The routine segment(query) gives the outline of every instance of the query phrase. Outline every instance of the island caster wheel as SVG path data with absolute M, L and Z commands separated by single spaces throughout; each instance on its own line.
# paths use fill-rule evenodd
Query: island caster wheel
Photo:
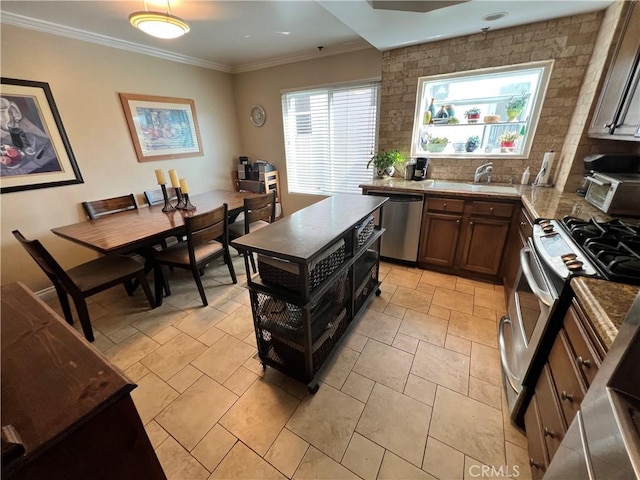
M 314 394 L 318 391 L 319 387 L 319 384 L 317 383 L 313 385 L 308 385 L 307 388 L 310 394 Z
M 261 364 L 262 366 L 263 372 L 266 371 L 267 366 L 266 363 L 262 362 Z
M 378 288 L 375 293 L 376 296 L 380 296 L 382 292 L 379 288 Z

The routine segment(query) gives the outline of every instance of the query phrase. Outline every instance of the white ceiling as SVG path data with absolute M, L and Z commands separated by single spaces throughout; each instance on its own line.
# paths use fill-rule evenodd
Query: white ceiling
M 130 26 L 127 19 L 130 13 L 144 9 L 144 1 L 96 0 L 87 1 L 29 0 L 1 0 L 0 10 L 2 22 L 149 54 L 227 72 L 239 72 L 360 49 L 372 46 L 382 51 L 400 47 L 480 32 L 482 28 L 489 27 L 493 30 L 606 8 L 614 0 L 526 0 L 416 1 L 382 2 L 362 0 L 252 1 L 171 0 L 171 12 L 189 23 L 192 29 L 186 36 L 172 40 L 155 39 Z M 166 0 L 146 0 L 150 10 L 166 11 Z M 497 12 L 508 13 L 504 18 L 492 22 L 482 21 L 483 16 Z M 374 9 L 371 4 L 386 7 L 391 6 L 400 10 Z M 425 13 L 424 9 L 445 6 Z M 4 47 L 11 39 L 3 39 Z M 420 11 L 404 11 L 408 8 Z

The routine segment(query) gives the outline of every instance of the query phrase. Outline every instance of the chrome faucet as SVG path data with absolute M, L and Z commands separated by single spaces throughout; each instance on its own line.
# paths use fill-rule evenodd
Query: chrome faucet
M 493 170 L 493 163 L 489 162 L 480 166 L 475 170 L 474 179 L 474 183 L 479 183 L 485 175 L 487 178 L 487 183 L 490 183 L 491 181 Z

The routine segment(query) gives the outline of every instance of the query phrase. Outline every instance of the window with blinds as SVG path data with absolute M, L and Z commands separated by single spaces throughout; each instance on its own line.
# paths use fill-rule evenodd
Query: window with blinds
M 372 171 L 366 167 L 375 147 L 379 83 L 369 83 L 364 84 L 318 88 L 311 90 L 284 93 L 282 97 L 288 188 L 289 192 L 312 194 L 360 193 L 358 185 L 371 179 Z

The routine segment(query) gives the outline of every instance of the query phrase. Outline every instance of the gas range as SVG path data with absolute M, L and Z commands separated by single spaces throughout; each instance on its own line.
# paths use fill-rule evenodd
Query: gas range
M 629 284 L 640 285 L 640 226 L 617 220 L 606 222 L 598 222 L 594 220 L 584 220 L 568 216 L 558 220 L 539 220 L 533 227 L 533 242 L 538 254 L 549 268 L 559 277 L 563 279 L 576 275 L 586 275 Z

